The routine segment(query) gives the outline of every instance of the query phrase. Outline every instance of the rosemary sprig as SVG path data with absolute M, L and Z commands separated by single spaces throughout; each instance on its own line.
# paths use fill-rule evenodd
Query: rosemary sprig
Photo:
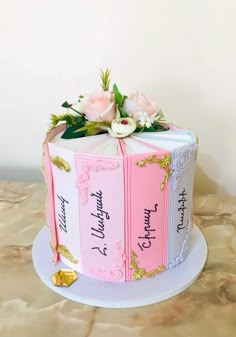
M 76 123 L 76 117 L 69 114 L 58 115 L 58 116 L 54 114 L 51 114 L 51 123 L 52 127 L 55 127 L 59 122 L 64 121 L 68 124 L 66 125 L 72 125 Z
M 105 121 L 88 121 L 90 122 L 86 122 L 86 124 L 82 127 L 81 127 L 73 131 L 76 132 L 86 131 L 86 136 L 89 136 L 97 134 L 100 131 L 99 128 L 104 127 L 110 127 L 110 123 Z
M 109 79 L 110 75 L 110 71 L 107 67 L 107 70 L 106 68 L 104 72 L 101 68 L 100 71 L 100 75 L 101 81 L 100 85 L 104 91 L 109 91 L 110 77 Z

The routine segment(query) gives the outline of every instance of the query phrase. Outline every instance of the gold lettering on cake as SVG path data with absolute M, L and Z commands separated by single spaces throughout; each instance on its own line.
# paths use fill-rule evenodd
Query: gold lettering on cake
M 168 181 L 169 178 L 171 174 L 170 164 L 171 160 L 171 155 L 169 154 L 165 154 L 160 158 L 159 159 L 156 155 L 152 155 L 142 160 L 138 161 L 137 161 L 136 165 L 140 167 L 145 167 L 147 163 L 150 164 L 156 163 L 159 164 L 160 168 L 165 169 L 164 176 L 161 182 L 160 189 L 163 190 L 165 185 Z
M 78 260 L 74 258 L 66 246 L 62 245 L 58 245 L 56 249 L 58 253 L 60 253 L 62 255 L 72 263 L 77 264 L 78 262 Z
M 58 156 L 53 156 L 55 157 L 51 157 L 50 159 L 53 165 L 55 165 L 58 169 L 63 170 L 66 172 L 70 172 L 71 169 L 69 163 L 65 161 L 62 157 Z
M 160 265 L 156 268 L 148 272 L 143 268 L 141 268 L 138 266 L 137 259 L 137 255 L 133 250 L 131 253 L 131 260 L 130 269 L 132 269 L 134 270 L 133 275 L 132 274 L 133 279 L 138 280 L 144 277 L 149 277 L 149 278 L 154 276 L 158 273 L 164 270 L 166 268 L 162 265 Z

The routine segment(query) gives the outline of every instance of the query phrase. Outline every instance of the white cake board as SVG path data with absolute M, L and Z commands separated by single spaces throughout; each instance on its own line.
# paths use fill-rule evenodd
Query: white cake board
M 190 252 L 184 262 L 174 268 L 161 273 L 152 278 L 135 281 L 123 282 L 106 282 L 87 277 L 78 273 L 78 279 L 70 287 L 60 287 L 52 285 L 51 276 L 60 268 L 69 268 L 59 261 L 55 266 L 52 262 L 52 252 L 49 245 L 49 231 L 47 227 L 43 227 L 37 236 L 33 244 L 32 254 L 34 267 L 38 275 L 45 284 L 55 292 L 71 300 L 85 304 L 101 307 L 114 308 L 125 308 L 142 306 L 162 301 L 178 294 L 191 285 L 197 278 L 203 269 L 207 256 L 207 247 L 205 239 L 203 235 L 195 224 L 191 233 Z

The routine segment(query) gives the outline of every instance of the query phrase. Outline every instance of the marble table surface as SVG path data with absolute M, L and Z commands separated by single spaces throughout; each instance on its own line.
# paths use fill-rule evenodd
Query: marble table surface
M 126 337 L 136 336 L 149 337 L 153 336 L 164 337 L 236 337 L 236 197 L 224 197 L 213 195 L 195 195 L 194 221 L 202 231 L 206 239 L 209 251 L 205 269 L 195 283 L 180 294 L 168 300 L 152 305 L 129 309 L 110 309 L 93 307 L 74 302 L 61 297 L 46 287 L 37 276 L 33 268 L 31 255 L 32 243 L 35 237 L 44 224 L 44 202 L 46 190 L 44 184 L 0 181 L 0 337 L 74 337 L 111 337 Z

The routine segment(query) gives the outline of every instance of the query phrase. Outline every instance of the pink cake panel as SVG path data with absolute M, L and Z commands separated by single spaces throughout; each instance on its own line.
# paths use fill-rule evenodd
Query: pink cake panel
M 137 166 L 137 162 L 146 158 L 153 154 L 160 158 L 168 151 L 159 150 L 154 153 L 133 155 L 131 158 L 131 165 L 128 178 L 130 189 L 129 197 L 130 213 L 128 226 L 130 227 L 129 242 L 129 258 L 133 250 L 137 255 L 137 260 L 139 267 L 144 268 L 147 272 L 157 268 L 160 264 L 166 266 L 166 251 L 167 245 L 166 241 L 168 205 L 169 181 L 162 191 L 160 187 L 164 176 L 165 170 L 159 167 L 159 164 L 155 163 L 146 163 L 144 167 Z M 132 280 L 132 275 L 133 271 L 130 271 L 129 276 Z
M 108 281 L 125 281 L 125 276 L 124 234 L 124 185 L 123 162 L 122 156 L 114 158 L 108 157 L 88 156 L 76 154 L 77 178 L 77 185 L 79 197 L 80 231 L 80 241 L 83 273 L 89 276 Z

